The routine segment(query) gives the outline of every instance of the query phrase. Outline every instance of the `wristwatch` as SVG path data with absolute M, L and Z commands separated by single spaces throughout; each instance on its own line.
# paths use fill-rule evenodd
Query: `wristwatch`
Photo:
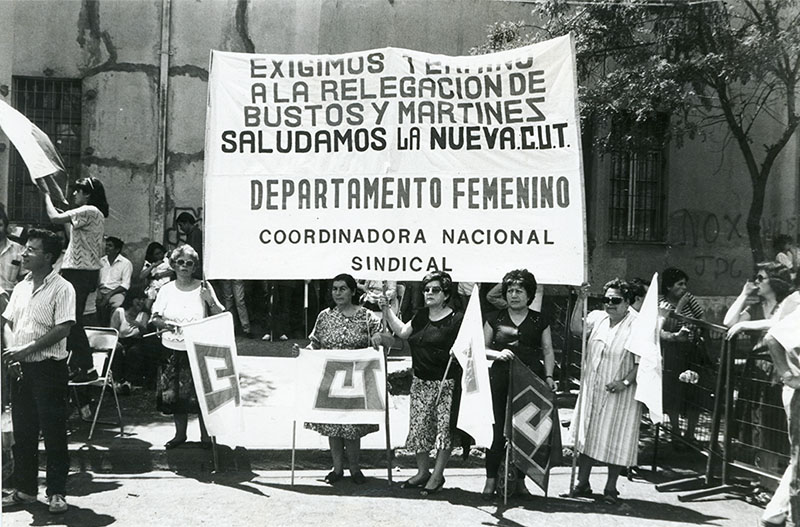
M 623 379 L 622 382 L 626 387 L 629 387 L 631 383 L 628 379 Z

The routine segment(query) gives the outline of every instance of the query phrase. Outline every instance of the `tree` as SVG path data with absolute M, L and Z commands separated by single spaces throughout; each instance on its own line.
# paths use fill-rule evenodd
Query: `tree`
M 501 22 L 491 26 L 487 41 L 472 53 L 492 52 L 528 44 L 571 32 L 575 35 L 583 121 L 586 129 L 593 129 L 599 118 L 624 118 L 633 122 L 630 132 L 621 136 L 608 134 L 597 137 L 594 143 L 600 150 L 635 144 L 641 135 L 636 132 L 659 115 L 670 115 L 666 139 L 681 144 L 684 139 L 702 136 L 712 127 L 723 125 L 729 133 L 726 139 L 735 142 L 742 154 L 749 174 L 753 194 L 746 225 L 751 250 L 755 263 L 764 259 L 761 225 L 766 186 L 776 160 L 800 124 L 796 106 L 800 76 L 800 7 L 795 0 L 702 0 L 691 2 L 676 0 L 610 0 L 593 3 L 558 0 L 543 0 L 533 9 L 533 16 L 541 25 L 526 25 L 522 22 Z M 754 137 L 754 123 L 773 121 L 774 135 L 766 138 Z

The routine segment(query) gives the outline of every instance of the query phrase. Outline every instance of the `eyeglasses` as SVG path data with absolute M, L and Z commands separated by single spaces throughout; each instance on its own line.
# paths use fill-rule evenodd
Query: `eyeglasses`
M 755 283 L 759 283 L 767 279 L 767 277 L 763 275 L 758 274 L 753 278 L 753 282 Z
M 623 298 L 621 297 L 609 297 L 605 296 L 601 299 L 603 304 L 619 305 L 623 302 Z
M 177 259 L 175 263 L 179 266 L 192 267 L 195 265 L 195 262 L 192 260 Z
M 435 286 L 424 287 L 423 292 L 426 293 L 437 294 L 442 292 L 443 290 L 441 287 Z

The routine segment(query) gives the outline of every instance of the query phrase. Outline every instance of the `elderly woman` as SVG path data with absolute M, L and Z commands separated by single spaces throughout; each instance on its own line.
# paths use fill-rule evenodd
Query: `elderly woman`
M 358 291 L 355 280 L 350 274 L 339 274 L 333 280 L 331 286 L 331 296 L 335 306 L 324 310 L 319 314 L 311 334 L 309 348 L 314 349 L 362 349 L 370 345 L 372 336 L 378 333 L 380 323 L 366 308 L 356 305 Z M 342 479 L 344 470 L 344 457 L 346 452 L 351 480 L 357 484 L 363 484 L 366 479 L 360 468 L 360 438 L 379 429 L 375 424 L 339 424 L 305 423 L 305 427 L 328 437 L 333 461 L 333 469 L 325 478 L 326 482 L 332 484 Z
M 679 414 L 684 413 L 687 419 L 687 428 L 683 439 L 690 442 L 694 437 L 694 432 L 698 419 L 698 407 L 686 404 L 688 385 L 678 379 L 680 374 L 688 369 L 690 365 L 699 363 L 702 359 L 698 356 L 700 339 L 699 330 L 694 326 L 667 316 L 664 322 L 660 334 L 663 358 L 663 408 L 669 419 L 673 438 L 680 436 L 679 421 Z M 688 290 L 689 276 L 683 271 L 676 268 L 666 268 L 661 275 L 661 294 L 658 299 L 659 308 L 663 311 L 676 313 L 686 317 L 701 319 L 704 311 L 695 298 Z M 681 448 L 682 444 L 676 441 L 675 448 Z
M 501 284 L 503 297 L 508 307 L 488 317 L 484 325 L 487 358 L 495 359 L 490 369 L 490 377 L 494 416 L 493 441 L 486 454 L 486 480 L 482 495 L 482 499 L 491 499 L 497 488 L 498 473 L 505 451 L 505 422 L 509 383 L 509 362 L 516 356 L 549 385 L 551 389 L 556 389 L 553 374 L 555 362 L 549 324 L 540 312 L 533 310 L 529 307 L 536 294 L 537 284 L 534 275 L 525 269 L 511 271 L 504 276 Z M 524 478 L 519 478 L 519 491 L 524 492 Z
M 44 192 L 45 207 L 49 219 L 54 223 L 66 225 L 69 240 L 61 266 L 61 275 L 72 284 L 75 290 L 77 322 L 71 327 L 67 342 L 68 349 L 72 352 L 70 358 L 71 379 L 77 382 L 91 380 L 99 374 L 93 370 L 92 353 L 83 326 L 83 316 L 89 294 L 97 288 L 102 258 L 105 252 L 104 233 L 104 222 L 109 213 L 109 207 L 104 188 L 100 180 L 94 177 L 79 179 L 74 185 L 72 195 L 74 208 L 62 212 L 55 208 L 49 192 Z
M 182 245 L 171 252 L 170 261 L 176 275 L 176 280 L 165 284 L 159 291 L 152 308 L 151 324 L 161 331 L 161 345 L 172 352 L 159 378 L 157 394 L 157 407 L 163 413 L 172 414 L 176 430 L 175 436 L 165 444 L 165 449 L 173 449 L 186 442 L 188 417 L 189 413 L 201 413 L 193 382 L 185 343 L 181 330 L 182 325 L 201 319 L 211 314 L 218 314 L 224 310 L 210 284 L 193 277 L 193 272 L 199 261 L 196 251 L 188 245 Z M 207 448 L 211 444 L 201 414 L 199 420 L 202 445 Z
M 627 283 L 618 278 L 605 284 L 603 299 L 604 309 L 590 312 L 585 321 L 588 335 L 581 381 L 581 388 L 576 407 L 580 413 L 572 427 L 578 458 L 578 480 L 571 497 L 590 497 L 591 491 L 589 479 L 593 465 L 598 462 L 608 464 L 608 474 L 602 501 L 615 505 L 618 501 L 617 479 L 623 467 L 636 465 L 641 407 L 634 398 L 636 377 L 638 366 L 636 358 L 627 348 L 636 314 L 630 307 L 631 298 Z M 570 327 L 574 335 L 582 335 L 583 323 L 581 311 L 587 288 L 580 288 Z
M 448 368 L 451 348 L 455 341 L 464 316 L 447 305 L 452 292 L 452 280 L 448 272 L 436 271 L 425 276 L 422 281 L 425 307 L 417 312 L 411 321 L 404 324 L 390 308 L 390 304 L 386 297 L 381 297 L 380 306 L 390 329 L 400 338 L 408 340 L 411 349 L 413 376 L 411 388 L 410 424 L 406 447 L 416 453 L 417 473 L 401 484 L 401 488 L 418 488 L 424 497 L 442 490 L 445 480 L 443 473 L 450 455 L 452 443 L 451 438 L 450 417 L 455 383 L 460 371 L 455 363 Z M 437 450 L 434 468 L 430 473 L 429 452 L 433 449 Z

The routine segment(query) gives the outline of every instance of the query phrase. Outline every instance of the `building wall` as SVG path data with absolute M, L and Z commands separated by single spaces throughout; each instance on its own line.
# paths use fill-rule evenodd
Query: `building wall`
M 467 0 L 171 0 L 168 90 L 166 175 L 163 183 L 158 175 L 159 99 L 162 0 L 0 0 L 0 97 L 10 102 L 11 75 L 81 78 L 83 82 L 83 174 L 99 176 L 106 184 L 111 210 L 106 232 L 127 240 L 127 252 L 138 266 L 146 246 L 152 239 L 176 241 L 172 220 L 177 211 L 189 209 L 201 216 L 206 88 L 209 50 L 280 53 L 339 53 L 386 46 L 403 47 L 444 54 L 466 54 L 485 39 L 487 25 L 496 21 L 529 19 L 531 7 L 525 3 Z M 752 268 L 744 223 L 750 200 L 749 182 L 739 152 L 720 129 L 704 142 L 693 142 L 669 153 L 668 236 L 665 245 L 608 244 L 607 160 L 597 159 L 591 167 L 590 217 L 591 281 L 598 284 L 617 275 L 646 277 L 668 265 L 682 268 L 691 275 L 692 287 L 700 295 L 735 294 Z M 773 173 L 765 215 L 765 233 L 797 231 L 798 141 L 794 139 Z M 0 196 L 5 202 L 8 176 L 8 148 L 0 151 Z

